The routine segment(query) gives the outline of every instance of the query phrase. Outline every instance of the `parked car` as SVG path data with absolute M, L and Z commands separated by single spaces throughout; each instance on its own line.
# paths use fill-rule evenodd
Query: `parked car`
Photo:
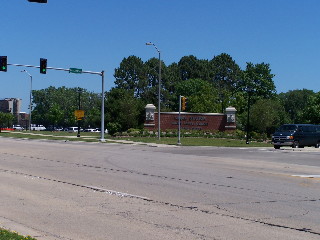
M 50 131 L 63 131 L 63 128 L 61 127 L 55 127 L 51 125 L 45 130 Z
M 83 131 L 85 132 L 95 132 L 95 129 L 91 128 L 88 128 Z
M 95 131 L 96 132 L 100 133 L 101 132 L 101 128 L 96 128 Z M 108 130 L 106 128 L 105 131 L 106 135 L 108 132 Z
M 19 131 L 25 130 L 24 129 L 22 126 L 18 125 L 13 125 L 13 129 Z
M 78 132 L 78 127 L 68 127 L 68 132 L 70 133 L 74 132 Z
M 306 124 L 287 124 L 283 125 L 273 134 L 272 139 L 272 145 L 273 143 L 275 149 L 280 149 L 281 146 L 290 146 L 294 148 L 302 148 L 305 146 L 313 146 L 317 148 L 319 148 L 320 144 L 320 126 L 318 125 Z
M 69 127 L 67 131 L 70 133 L 74 132 L 78 132 L 78 127 Z M 83 130 L 84 129 L 80 128 L 80 131 L 83 132 Z
M 31 130 L 34 131 L 45 131 L 46 129 L 43 125 L 35 124 L 31 124 Z

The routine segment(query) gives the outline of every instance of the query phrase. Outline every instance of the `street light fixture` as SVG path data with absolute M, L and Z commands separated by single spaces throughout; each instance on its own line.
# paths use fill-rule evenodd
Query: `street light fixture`
M 30 82 L 30 95 L 29 110 L 29 131 L 31 131 L 31 123 L 32 117 L 31 119 L 32 109 L 32 76 L 28 71 L 24 70 L 20 72 L 24 72 L 28 74 L 29 76 L 31 81 Z
M 158 140 L 160 140 L 160 131 L 161 133 L 160 126 L 160 119 L 161 121 L 160 114 L 160 110 L 161 94 L 161 53 L 160 51 L 155 44 L 151 42 L 147 42 L 146 45 L 153 46 L 154 46 L 158 53 L 159 57 L 159 72 L 158 89 Z

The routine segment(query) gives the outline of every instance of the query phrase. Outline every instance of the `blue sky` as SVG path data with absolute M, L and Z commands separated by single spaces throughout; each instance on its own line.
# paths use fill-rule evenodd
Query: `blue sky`
M 26 0 L 2 0 L 0 8 L 1 21 L 0 48 L 0 56 L 8 56 L 8 63 L 15 64 L 38 65 L 41 57 L 48 59 L 48 67 L 67 68 L 73 67 L 96 72 L 105 71 L 105 87 L 108 91 L 114 84 L 113 73 L 124 57 L 132 55 L 138 56 L 144 61 L 158 56 L 156 50 L 151 46 L 144 45 L 149 41 L 155 43 L 161 51 L 161 56 L 166 65 L 177 62 L 184 56 L 193 55 L 200 59 L 210 59 L 222 53 L 228 53 L 243 70 L 248 62 L 259 63 L 264 62 L 270 64 L 278 93 L 303 88 L 320 91 L 318 81 L 319 77 L 320 35 L 320 1 L 316 0 L 151 0 L 48 0 L 47 4 L 30 3 Z M 94 92 L 101 92 L 101 79 L 98 75 L 80 74 L 70 74 L 66 72 L 49 70 L 46 75 L 40 74 L 39 69 L 8 66 L 8 72 L 0 72 L 0 98 L 14 97 L 23 99 L 22 111 L 28 111 L 30 84 L 29 76 L 21 71 L 25 69 L 33 76 L 33 89 L 42 89 L 51 86 L 81 87 Z

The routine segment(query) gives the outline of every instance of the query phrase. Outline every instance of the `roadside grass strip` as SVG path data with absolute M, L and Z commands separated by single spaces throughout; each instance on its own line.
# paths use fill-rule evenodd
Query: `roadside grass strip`
M 251 142 L 247 145 L 245 140 L 236 139 L 218 138 L 194 137 L 183 137 L 181 140 L 181 144 L 177 145 L 178 139 L 175 137 L 162 137 L 160 141 L 155 137 L 113 137 L 108 135 L 105 140 L 106 142 L 111 143 L 133 144 L 136 145 L 146 145 L 154 147 L 163 146 L 188 146 L 229 147 L 242 147 L 246 148 L 251 147 L 266 147 L 270 148 L 274 146 L 267 142 Z M 94 142 L 100 142 L 100 133 L 86 133 L 82 132 L 80 137 L 77 137 L 77 135 L 72 133 L 62 132 L 21 132 L 16 131 L 10 132 L 6 131 L 2 131 L 0 134 L 1 137 L 7 137 L 29 139 L 37 139 L 58 140 L 71 141 Z
M 35 240 L 37 239 L 30 237 L 32 236 L 24 236 L 20 235 L 16 232 L 15 231 L 11 231 L 4 229 L 0 228 L 0 240 Z

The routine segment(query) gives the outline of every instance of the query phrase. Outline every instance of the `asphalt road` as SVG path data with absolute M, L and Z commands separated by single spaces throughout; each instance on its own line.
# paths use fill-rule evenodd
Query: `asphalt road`
M 102 239 L 176 239 L 283 239 L 320 239 L 320 150 L 312 148 L 300 149 L 242 148 L 189 147 L 161 146 L 155 147 L 123 144 L 46 141 L 0 138 L 0 226 L 33 236 L 40 240 L 45 239 L 81 240 Z

